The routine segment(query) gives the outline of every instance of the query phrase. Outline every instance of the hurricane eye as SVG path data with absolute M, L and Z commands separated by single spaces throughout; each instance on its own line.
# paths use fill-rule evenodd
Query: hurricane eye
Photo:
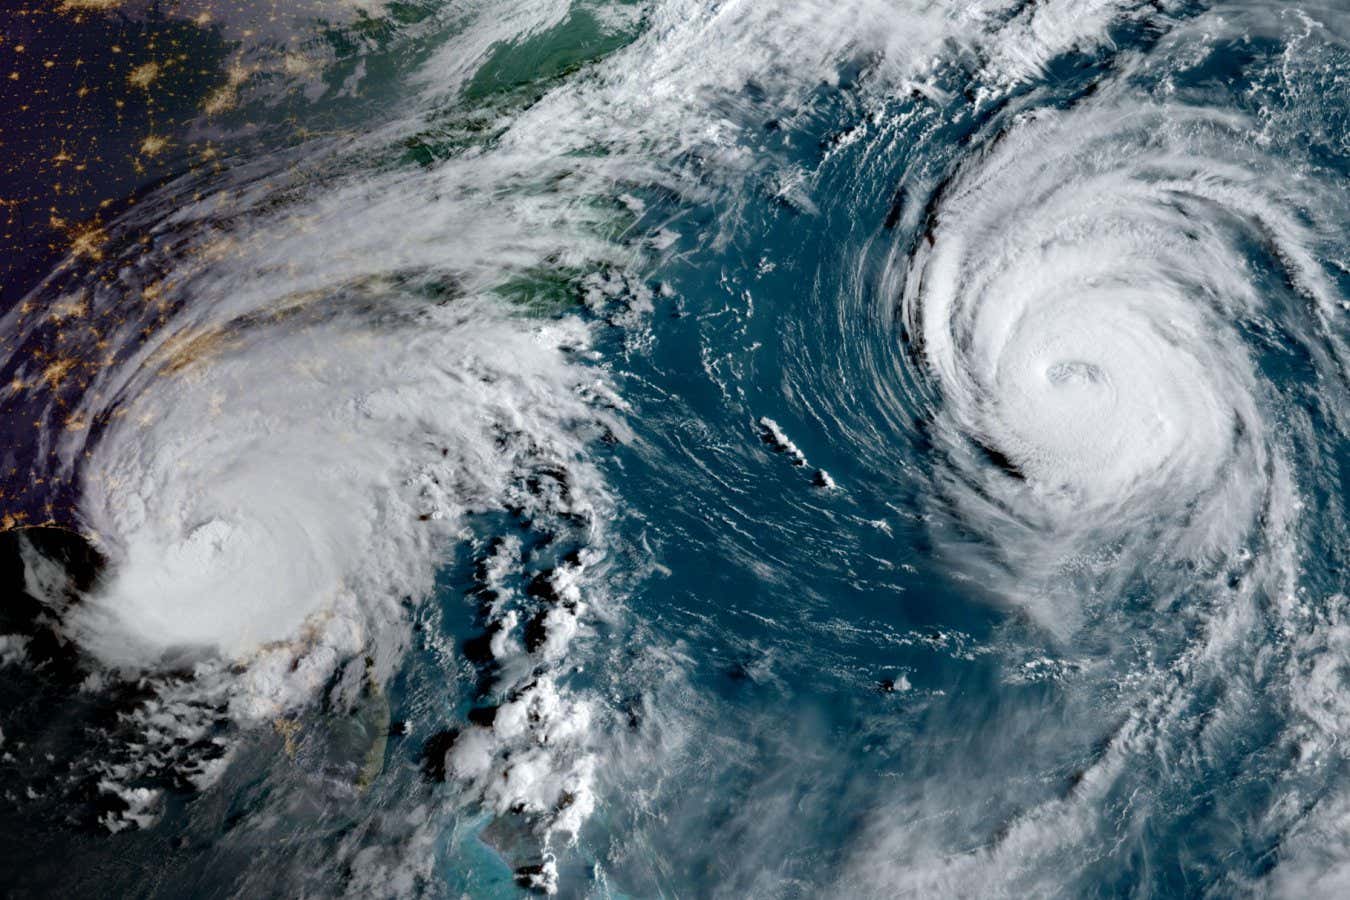
M 1107 380 L 1105 372 L 1095 364 L 1079 360 L 1074 360 L 1054 363 L 1046 371 L 1046 379 L 1054 386 L 1070 386 L 1077 385 L 1084 386 L 1102 383 Z

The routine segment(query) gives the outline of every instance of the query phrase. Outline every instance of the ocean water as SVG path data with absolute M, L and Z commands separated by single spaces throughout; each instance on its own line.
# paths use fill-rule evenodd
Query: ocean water
M 1338 2 L 1128 0 L 492 2 L 117 6 L 87 0 L 8 19 L 4 44 L 31 44 L 5 105 L 19 105 L 31 77 L 57 78 L 1 153 L 14 173 L 2 315 L 3 560 L 13 601 L 0 616 L 0 881 L 11 896 L 1118 897 L 1340 897 L 1350 890 L 1350 609 L 1346 581 L 1350 302 L 1350 10 Z M 125 43 L 87 106 L 58 102 L 86 81 L 68 58 L 109 45 Z M 102 149 L 53 163 L 68 122 Z M 54 213 L 46 181 L 70 177 Z

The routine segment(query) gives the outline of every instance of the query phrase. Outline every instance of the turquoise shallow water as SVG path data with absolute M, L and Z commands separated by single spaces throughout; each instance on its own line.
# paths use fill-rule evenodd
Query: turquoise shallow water
M 9 523 L 3 550 L 17 600 L 3 621 L 4 879 L 17 894 L 495 896 L 1341 896 L 1349 885 L 1346 536 L 1350 16 L 1333 3 L 687 3 L 396 5 L 294 17 L 260 44 L 242 36 L 248 9 L 221 16 L 234 53 L 174 141 L 185 160 L 99 229 L 99 244 L 40 275 L 4 319 Z

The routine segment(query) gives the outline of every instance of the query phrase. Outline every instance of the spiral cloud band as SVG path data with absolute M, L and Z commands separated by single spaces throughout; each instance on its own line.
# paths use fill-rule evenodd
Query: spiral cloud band
M 904 312 L 941 395 L 934 431 L 947 450 L 943 487 L 964 522 L 987 522 L 1010 565 L 1041 565 L 1092 544 L 1140 538 L 1174 558 L 1210 562 L 1236 553 L 1261 514 L 1277 520 L 1287 511 L 1270 509 L 1272 480 L 1286 478 L 1276 424 L 1266 421 L 1272 404 L 1244 341 L 1243 324 L 1268 316 L 1286 320 L 1301 302 L 1323 321 L 1335 313 L 1331 291 L 1309 260 L 1317 232 L 1297 217 L 1298 185 L 1282 186 L 1261 172 L 1259 156 L 1218 155 L 1244 130 L 1242 122 L 1183 107 L 1159 110 L 1103 108 L 1089 112 L 1028 116 L 981 159 L 970 163 L 942 190 L 928 237 L 920 243 L 904 284 Z M 1250 277 L 1251 254 L 1261 254 L 1288 273 L 1285 295 L 1267 296 Z

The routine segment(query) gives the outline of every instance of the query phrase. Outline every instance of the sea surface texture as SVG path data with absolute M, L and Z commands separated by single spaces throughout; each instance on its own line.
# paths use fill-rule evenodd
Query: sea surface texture
M 8 897 L 1345 898 L 1350 881 L 1350 4 L 1331 0 L 31 0 L 0 12 L 0 886 Z

